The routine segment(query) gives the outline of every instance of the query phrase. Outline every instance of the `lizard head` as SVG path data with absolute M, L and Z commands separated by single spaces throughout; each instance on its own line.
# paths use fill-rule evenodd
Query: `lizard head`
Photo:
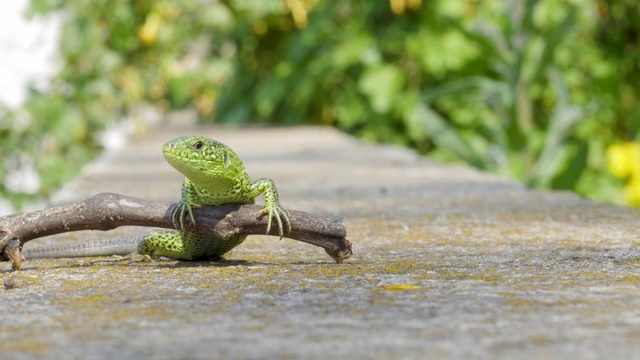
M 215 140 L 199 136 L 186 136 L 184 137 L 179 137 L 169 141 L 163 145 L 163 154 L 166 160 L 177 170 L 196 183 L 207 183 L 211 181 L 215 178 L 231 178 L 239 172 L 244 174 L 244 167 L 233 150 L 227 146 Z

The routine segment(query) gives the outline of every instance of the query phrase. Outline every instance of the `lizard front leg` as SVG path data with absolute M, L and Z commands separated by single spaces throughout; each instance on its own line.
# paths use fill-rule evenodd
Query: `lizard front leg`
M 193 212 L 193 208 L 197 208 L 201 207 L 200 200 L 195 189 L 195 184 L 185 177 L 182 187 L 182 195 L 181 199 L 171 212 L 172 220 L 175 228 L 184 232 L 184 217 L 188 214 L 192 223 L 195 224 L 195 218 Z
M 291 231 L 290 217 L 288 211 L 282 207 L 279 201 L 278 192 L 274 182 L 268 178 L 259 178 L 249 184 L 249 188 L 250 196 L 256 198 L 259 194 L 263 194 L 265 204 L 265 208 L 258 213 L 258 217 L 268 215 L 267 230 L 267 234 L 269 233 L 272 225 L 272 219 L 275 218 L 278 224 L 280 238 L 284 237 L 284 226 L 286 223 L 287 232 Z

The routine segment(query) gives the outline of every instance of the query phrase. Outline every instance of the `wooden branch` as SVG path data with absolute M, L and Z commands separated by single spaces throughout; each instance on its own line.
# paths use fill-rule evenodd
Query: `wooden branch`
M 84 230 L 109 230 L 122 226 L 144 226 L 174 229 L 170 214 L 175 204 L 145 200 L 113 193 L 101 193 L 84 200 L 43 210 L 0 217 L 0 261 L 11 260 L 13 269 L 18 271 L 24 259 L 20 252 L 24 243 L 33 239 L 60 233 Z M 218 206 L 205 206 L 193 210 L 196 220 L 195 225 L 185 218 L 186 230 L 210 234 L 225 240 L 238 235 L 266 234 L 267 216 L 258 219 L 256 216 L 263 207 L 256 205 L 227 204 Z M 299 211 L 289 211 L 292 229 L 285 237 L 322 247 L 338 264 L 352 255 L 351 244 L 346 238 L 346 230 L 341 219 L 317 216 Z M 273 225 L 269 235 L 278 236 L 278 227 Z

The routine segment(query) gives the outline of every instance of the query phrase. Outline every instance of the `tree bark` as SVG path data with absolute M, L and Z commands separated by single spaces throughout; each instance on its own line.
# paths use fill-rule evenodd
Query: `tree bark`
M 24 244 L 33 239 L 55 234 L 83 230 L 109 230 L 122 226 L 144 226 L 174 229 L 170 211 L 177 205 L 171 203 L 145 200 L 113 193 L 101 193 L 80 201 L 43 210 L 0 217 L 0 261 L 11 260 L 13 269 L 19 270 L 24 259 L 20 252 Z M 257 214 L 263 208 L 258 205 L 225 204 L 218 206 L 205 206 L 193 209 L 196 223 L 191 223 L 188 217 L 185 221 L 186 230 L 209 234 L 225 240 L 238 235 L 266 234 L 267 216 L 258 218 Z M 346 230 L 340 218 L 328 218 L 293 210 L 289 211 L 291 222 L 291 231 L 285 237 L 322 247 L 338 264 L 352 255 L 351 244 L 346 238 Z M 273 225 L 269 235 L 278 236 L 278 227 Z

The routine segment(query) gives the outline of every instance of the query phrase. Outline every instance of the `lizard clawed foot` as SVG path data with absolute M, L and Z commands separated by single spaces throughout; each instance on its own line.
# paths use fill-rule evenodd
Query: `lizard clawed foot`
M 258 213 L 257 218 L 258 219 L 262 218 L 264 215 L 268 215 L 267 228 L 266 234 L 269 234 L 272 224 L 272 219 L 275 218 L 277 222 L 279 229 L 279 235 L 281 240 L 284 235 L 284 225 L 286 223 L 287 233 L 291 232 L 291 226 L 290 217 L 288 211 L 280 206 L 268 206 L 263 209 Z
M 193 208 L 198 208 L 202 206 L 198 204 L 190 204 L 182 200 L 172 209 L 171 214 L 172 221 L 175 228 L 181 231 L 185 232 L 184 220 L 187 214 L 189 215 L 191 221 L 195 226 L 195 218 L 193 212 Z

